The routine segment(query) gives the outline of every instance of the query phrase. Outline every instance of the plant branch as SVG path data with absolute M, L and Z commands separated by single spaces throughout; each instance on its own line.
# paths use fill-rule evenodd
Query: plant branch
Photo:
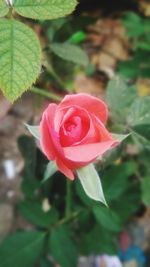
M 61 88 L 65 90 L 65 86 L 66 87 L 64 83 L 57 74 L 54 70 L 52 66 L 46 61 L 44 65 L 46 68 L 47 72 L 49 72 L 49 73 L 55 80 L 60 86 Z
M 82 209 L 78 210 L 80 211 L 76 211 L 72 213 L 71 212 L 69 216 L 62 219 L 55 224 L 55 226 L 59 226 L 60 225 L 68 222 L 73 219 L 74 219 L 79 216 L 79 214 L 84 210 Z
M 37 87 L 32 87 L 30 90 L 30 91 L 43 97 L 45 97 L 51 99 L 55 101 L 61 101 L 62 99 L 62 98 L 53 93 L 49 92 L 46 91 Z

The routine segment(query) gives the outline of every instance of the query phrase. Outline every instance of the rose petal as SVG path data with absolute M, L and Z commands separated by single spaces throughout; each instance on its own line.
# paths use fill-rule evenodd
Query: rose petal
M 58 133 L 54 130 L 53 125 L 53 124 L 55 113 L 57 106 L 56 104 L 50 104 L 43 114 L 42 120 L 40 124 L 41 141 L 40 139 L 40 141 L 42 149 L 44 153 L 48 158 L 50 160 L 54 160 L 59 154 L 59 157 L 63 157 L 64 155 L 63 150 L 61 146 L 59 141 L 59 137 Z
M 72 95 L 67 95 L 58 106 L 58 110 L 64 108 L 68 107 L 66 106 L 71 106 L 75 105 L 79 107 L 79 106 L 83 108 L 87 111 L 94 114 L 104 123 L 106 123 L 108 116 L 108 110 L 106 105 L 103 101 L 99 99 L 94 97 L 87 94 L 81 93 L 82 94 Z
M 68 168 L 59 157 L 57 160 L 56 158 L 56 163 L 58 167 L 59 170 L 67 177 L 71 180 L 74 180 L 74 175 L 71 169 Z
M 42 119 L 40 123 L 40 135 L 41 137 L 40 142 L 42 150 L 46 156 L 47 156 L 49 160 L 54 160 L 55 156 L 55 150 L 52 139 L 51 138 L 48 125 L 47 123 L 47 119 L 46 114 L 48 108 L 49 114 L 49 115 L 51 118 L 52 119 L 54 116 L 57 106 L 56 104 L 50 104 L 48 107 L 43 114 Z M 51 120 L 51 123 L 52 123 L 53 120 Z
M 112 140 L 110 141 L 100 142 L 98 143 L 90 144 L 75 146 L 66 147 L 64 148 L 65 158 L 74 162 L 81 163 L 81 164 L 85 163 L 87 164 L 91 162 L 97 158 L 99 156 L 103 155 L 104 153 L 115 145 L 117 145 L 119 142 Z
M 111 134 L 106 128 L 102 122 L 96 117 L 92 115 L 92 122 L 95 126 L 97 130 L 98 134 L 99 132 L 99 137 L 101 142 L 114 140 Z
M 64 110 L 66 110 L 66 112 L 61 122 L 60 127 L 59 133 L 60 135 L 60 142 L 63 147 L 74 145 L 82 140 L 86 135 L 89 129 L 90 125 L 90 120 L 89 113 L 87 112 L 83 109 L 79 107 L 79 108 L 74 106 Z
M 88 131 L 86 135 L 81 141 L 76 144 L 77 145 L 88 144 L 92 143 L 96 143 L 100 141 L 100 136 L 99 132 L 93 123 L 93 121 L 91 117 L 91 115 L 89 119 L 90 121 L 90 126 Z

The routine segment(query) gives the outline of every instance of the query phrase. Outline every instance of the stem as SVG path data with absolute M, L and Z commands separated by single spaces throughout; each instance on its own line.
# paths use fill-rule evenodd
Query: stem
M 47 70 L 57 82 L 60 86 L 61 88 L 65 89 L 66 86 L 65 85 L 63 82 L 54 70 L 52 66 L 47 62 L 46 61 L 45 66 Z
M 59 221 L 58 220 L 58 224 L 57 222 L 55 226 L 59 226 L 60 225 L 68 222 L 73 219 L 74 219 L 79 216 L 79 214 L 84 210 L 82 209 L 78 211 L 76 211 L 72 213 L 67 217 L 64 218 Z
M 71 209 L 71 182 L 67 177 L 66 182 L 66 206 L 65 213 L 65 217 L 68 218 L 70 217 Z
M 32 87 L 30 90 L 30 91 L 39 95 L 43 97 L 49 98 L 55 101 L 61 101 L 62 99 L 62 98 L 58 96 L 53 93 L 48 92 L 42 89 L 36 87 Z
M 7 15 L 7 18 L 12 19 L 13 17 L 13 9 L 10 3 L 8 1 L 9 7 L 9 11 Z

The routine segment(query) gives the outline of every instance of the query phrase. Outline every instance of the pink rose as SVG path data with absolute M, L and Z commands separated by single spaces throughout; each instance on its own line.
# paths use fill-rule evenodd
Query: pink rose
M 95 161 L 97 157 L 101 156 L 108 150 L 118 143 L 118 141 L 114 140 L 104 125 L 106 123 L 108 116 L 108 110 L 106 104 L 101 100 L 90 95 L 80 93 L 82 94 L 70 95 L 65 96 L 59 105 L 54 104 L 50 104 L 45 110 L 43 114 L 42 119 L 40 123 L 40 132 L 41 136 L 40 141 L 42 151 L 46 155 L 49 160 L 55 160 L 57 165 L 58 169 L 63 173 L 69 178 L 73 180 L 74 176 L 73 171 L 90 163 Z

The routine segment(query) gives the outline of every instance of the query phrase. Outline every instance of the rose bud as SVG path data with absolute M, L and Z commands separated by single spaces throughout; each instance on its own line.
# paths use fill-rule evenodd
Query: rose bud
M 74 179 L 74 171 L 93 162 L 107 151 L 119 143 L 119 141 L 114 139 L 111 133 L 106 129 L 105 124 L 107 120 L 108 116 L 108 109 L 106 104 L 101 100 L 95 97 L 86 94 L 80 93 L 82 94 L 67 95 L 58 105 L 53 103 L 48 106 L 45 110 L 42 117 L 40 124 L 40 142 L 41 148 L 43 152 L 49 160 L 54 160 L 59 170 L 66 176 L 72 180 Z

